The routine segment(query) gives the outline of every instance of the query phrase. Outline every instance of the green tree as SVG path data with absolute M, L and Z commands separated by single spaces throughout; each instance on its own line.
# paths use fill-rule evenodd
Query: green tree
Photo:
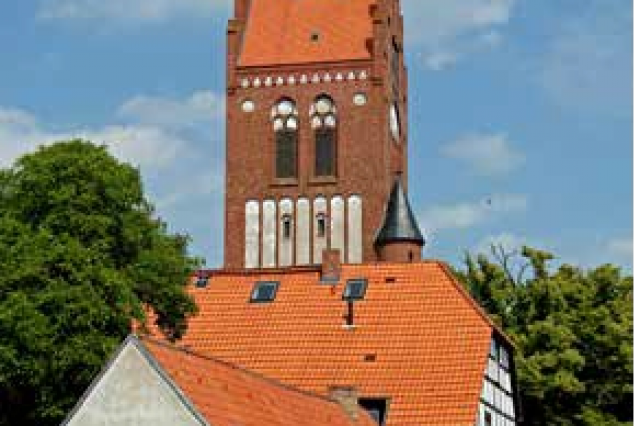
M 157 315 L 157 325 L 170 338 L 177 338 L 185 332 L 187 317 L 197 311 L 194 302 L 184 291 L 188 275 L 199 265 L 199 261 L 187 255 L 187 237 L 168 233 L 165 224 L 155 217 L 151 204 L 145 199 L 139 173 L 136 169 L 113 158 L 106 149 L 84 141 L 77 140 L 58 143 L 21 158 L 9 169 L 0 171 L 0 425 L 57 425 L 69 411 L 117 345 L 131 330 L 132 320 L 144 321 L 145 308 L 152 307 Z
M 504 329 L 517 345 L 517 370 L 526 426 L 561 426 L 632 425 L 632 302 L 633 280 L 611 264 L 587 271 L 567 264 L 552 272 L 548 265 L 553 256 L 549 253 L 525 247 L 521 253 L 507 252 L 499 247 L 492 247 L 493 259 L 483 255 L 473 257 L 467 253 L 464 270 L 458 273 L 473 296 Z

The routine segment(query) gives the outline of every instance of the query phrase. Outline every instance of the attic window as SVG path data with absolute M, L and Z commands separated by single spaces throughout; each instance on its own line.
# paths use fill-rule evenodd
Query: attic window
M 355 279 L 348 281 L 343 294 L 343 300 L 352 302 L 350 301 L 362 300 L 364 299 L 368 283 L 366 279 Z
M 250 302 L 253 303 L 269 303 L 274 301 L 279 286 L 279 282 L 257 282 L 252 290 Z
M 385 424 L 387 412 L 387 399 L 368 398 L 364 398 L 359 400 L 359 404 L 371 417 L 377 425 L 384 426 Z
M 196 280 L 196 287 L 199 288 L 203 288 L 207 287 L 209 279 L 209 277 L 202 275 L 204 276 L 198 276 Z

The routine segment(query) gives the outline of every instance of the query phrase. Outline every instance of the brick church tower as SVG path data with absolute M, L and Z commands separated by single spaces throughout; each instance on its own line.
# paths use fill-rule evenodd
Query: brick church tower
M 325 249 L 337 250 L 343 263 L 386 261 L 410 262 L 420 260 L 424 241 L 410 207 L 405 189 L 407 185 L 407 75 L 403 51 L 403 23 L 398 0 L 235 0 L 235 13 L 228 26 L 225 251 L 225 268 L 282 268 L 320 264 Z

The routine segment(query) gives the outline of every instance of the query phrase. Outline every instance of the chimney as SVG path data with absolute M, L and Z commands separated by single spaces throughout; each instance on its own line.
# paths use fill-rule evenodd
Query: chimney
M 235 17 L 237 20 L 244 21 L 246 20 L 248 15 L 249 7 L 250 0 L 235 0 L 234 11 Z
M 333 386 L 329 388 L 329 394 L 331 399 L 341 405 L 342 408 L 351 420 L 357 420 L 359 411 L 358 398 L 358 392 L 356 388 L 351 386 Z
M 337 250 L 328 249 L 323 251 L 322 261 L 321 276 L 321 281 L 325 283 L 337 283 L 340 281 L 341 271 L 341 252 Z

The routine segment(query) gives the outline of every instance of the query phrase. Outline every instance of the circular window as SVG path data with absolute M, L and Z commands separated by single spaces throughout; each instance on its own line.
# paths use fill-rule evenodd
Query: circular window
M 242 111 L 246 113 L 250 113 L 255 111 L 255 103 L 251 100 L 244 100 L 241 105 Z
M 358 93 L 354 95 L 353 99 L 353 103 L 357 106 L 364 106 L 367 102 L 367 98 L 365 94 L 363 93 Z

